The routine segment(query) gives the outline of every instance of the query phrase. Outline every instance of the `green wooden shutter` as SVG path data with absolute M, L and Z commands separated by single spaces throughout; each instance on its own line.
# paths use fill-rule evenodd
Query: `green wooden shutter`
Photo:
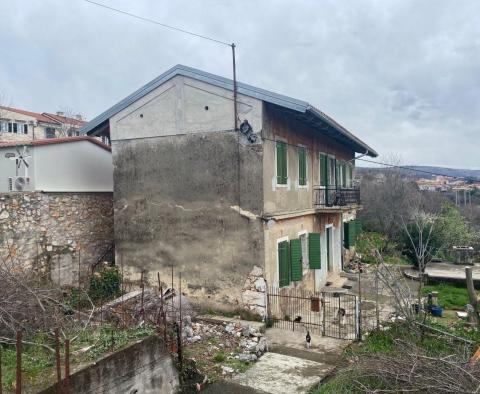
M 289 245 L 288 241 L 283 241 L 278 244 L 278 248 L 279 270 L 279 286 L 282 287 L 290 285 L 290 275 L 289 252 Z
M 301 186 L 305 186 L 307 182 L 306 177 L 306 149 L 303 147 L 299 147 L 298 150 L 298 154 L 299 174 L 299 185 Z
M 348 249 L 352 247 L 356 244 L 356 241 L 358 233 L 359 226 L 357 221 L 356 220 L 352 220 L 352 221 L 344 223 L 344 246 Z
M 347 180 L 347 166 L 349 166 L 345 163 L 343 163 L 342 166 L 342 186 L 344 187 L 348 187 Z
M 284 141 L 276 141 L 277 167 L 277 184 L 287 184 L 287 145 Z
M 362 231 L 362 222 L 358 219 L 356 219 L 355 222 L 355 228 L 356 226 L 355 233 L 355 241 L 361 233 Z
M 303 273 L 302 270 L 302 252 L 301 243 L 300 239 L 294 239 L 290 241 L 290 252 L 291 274 L 291 281 L 301 281 Z
M 327 156 L 324 154 L 320 153 L 319 157 L 320 161 L 320 185 L 323 186 L 327 186 L 328 172 L 327 160 Z
M 309 269 L 321 269 L 321 263 L 320 259 L 321 254 L 320 249 L 320 233 L 309 233 L 308 236 L 309 259 Z

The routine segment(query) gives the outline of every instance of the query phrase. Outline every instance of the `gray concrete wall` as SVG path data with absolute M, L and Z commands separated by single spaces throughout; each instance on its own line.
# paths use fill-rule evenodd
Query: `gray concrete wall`
M 166 394 L 176 393 L 179 387 L 179 377 L 171 356 L 164 348 L 163 344 L 158 337 L 153 336 L 112 354 L 70 375 L 70 393 L 81 394 L 107 394 L 130 393 L 155 394 L 159 393 Z M 57 384 L 41 392 L 41 394 L 50 394 L 57 393 Z
M 165 282 L 169 282 L 171 264 L 177 273 L 181 271 L 184 281 L 183 288 L 192 300 L 218 307 L 236 307 L 242 304 L 241 290 L 248 274 L 255 265 L 263 265 L 263 226 L 260 218 L 263 208 L 262 143 L 250 144 L 241 137 L 239 146 L 237 133 L 233 132 L 234 126 L 232 92 L 185 77 L 175 77 L 110 119 L 114 169 L 115 232 L 117 263 L 122 261 L 128 280 L 138 280 L 143 269 L 153 283 L 157 283 L 157 271 Z M 262 104 L 259 100 L 239 95 L 239 121 L 248 120 L 256 133 L 260 133 L 262 125 Z
M 237 146 L 237 134 L 230 132 L 202 133 L 113 142 L 115 220 L 115 234 L 117 262 L 123 261 L 127 279 L 134 281 L 140 277 L 141 270 L 145 270 L 152 283 L 156 283 L 158 271 L 165 282 L 170 283 L 170 265 L 175 265 L 176 273 L 181 272 L 184 280 L 183 289 L 194 300 L 217 307 L 235 307 L 241 305 L 241 289 L 247 275 L 255 265 L 263 265 L 263 226 L 259 217 L 262 213 L 262 156 L 261 145 Z

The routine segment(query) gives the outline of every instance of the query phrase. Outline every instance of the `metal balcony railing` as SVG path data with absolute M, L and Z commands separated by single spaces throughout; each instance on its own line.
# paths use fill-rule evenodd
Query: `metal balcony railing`
M 360 189 L 356 187 L 326 186 L 314 186 L 314 203 L 315 207 L 341 207 L 355 205 L 360 205 Z

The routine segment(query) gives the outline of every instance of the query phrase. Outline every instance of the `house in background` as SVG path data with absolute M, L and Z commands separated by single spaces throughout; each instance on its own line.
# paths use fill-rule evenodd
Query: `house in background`
M 57 112 L 56 114 L 46 113 L 38 113 L 10 107 L 0 107 L 0 141 L 26 141 L 51 138 L 67 137 L 79 135 L 78 129 L 86 124 L 81 115 L 75 115 L 75 117 L 66 116 L 64 112 Z
M 352 185 L 356 152 L 375 157 L 376 152 L 327 115 L 305 102 L 238 82 L 237 102 L 239 132 L 234 127 L 233 84 L 231 80 L 179 64 L 153 80 L 88 123 L 81 130 L 91 136 L 104 136 L 112 141 L 114 172 L 115 238 L 117 258 L 122 259 L 128 278 L 136 281 L 144 271 L 152 280 L 169 275 L 171 265 L 181 272 L 185 291 L 198 302 L 233 308 L 240 305 L 257 310 L 265 307 L 265 297 L 256 297 L 246 285 L 246 277 L 261 278 L 259 292 L 264 285 L 318 290 L 335 279 L 342 268 L 342 261 L 354 240 L 356 211 L 360 206 L 360 191 Z

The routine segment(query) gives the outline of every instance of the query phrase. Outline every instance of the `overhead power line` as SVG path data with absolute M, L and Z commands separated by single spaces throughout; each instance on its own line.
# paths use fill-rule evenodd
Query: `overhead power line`
M 91 0 L 83 0 L 86 2 L 109 10 L 121 14 L 126 15 L 139 20 L 161 26 L 168 29 L 183 33 L 200 38 L 215 42 L 224 45 L 231 47 L 233 44 L 200 34 L 196 33 L 160 22 L 153 19 L 141 16 L 109 6 L 105 4 L 96 2 Z

